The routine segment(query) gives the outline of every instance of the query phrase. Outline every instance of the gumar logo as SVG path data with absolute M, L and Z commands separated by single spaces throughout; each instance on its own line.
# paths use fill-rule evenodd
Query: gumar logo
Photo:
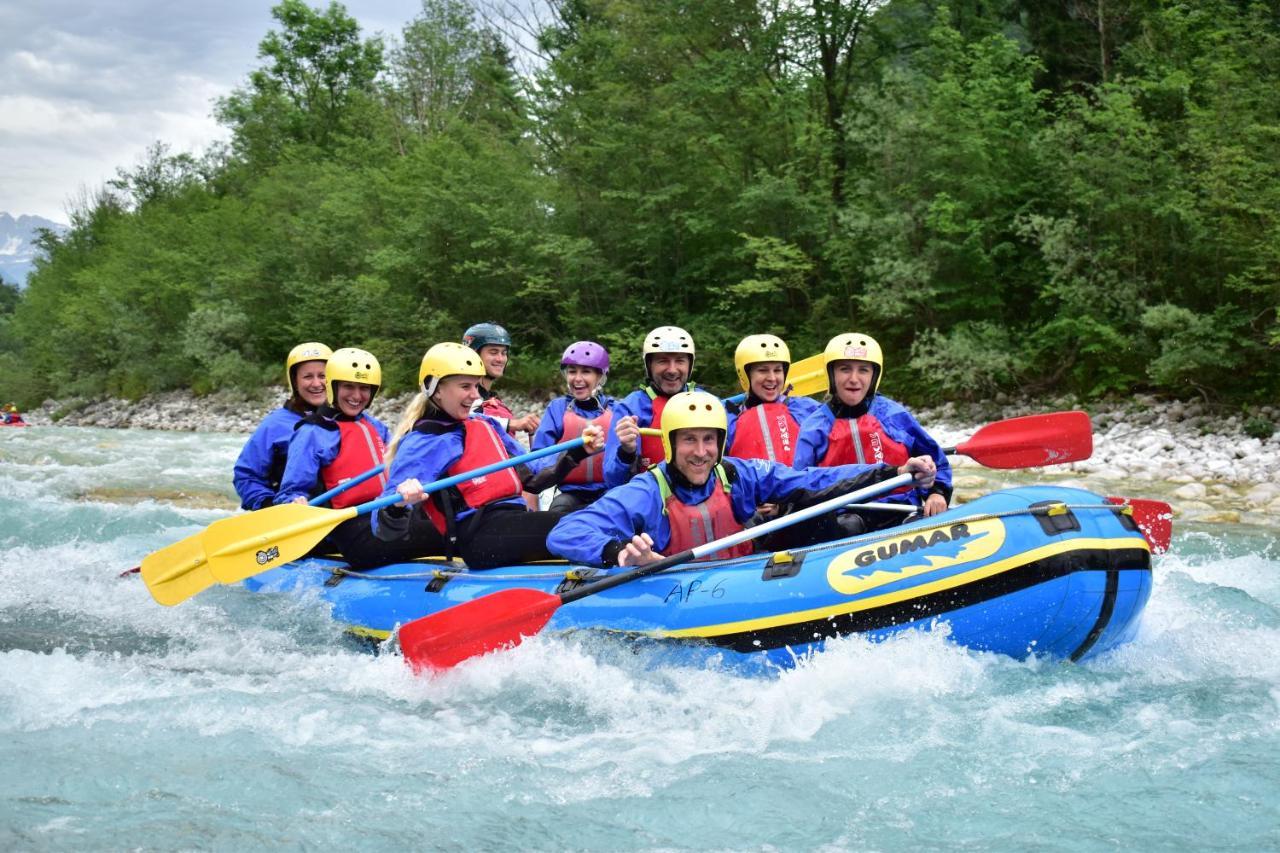
M 265 565 L 279 557 L 279 550 L 278 546 L 274 546 L 266 550 L 261 550 L 256 553 L 256 562 L 260 565 Z
M 1004 543 L 1006 536 L 1005 527 L 999 519 L 985 519 L 973 522 L 953 524 L 916 533 L 908 532 L 872 545 L 848 550 L 833 559 L 827 568 L 827 580 L 833 589 L 847 595 L 855 595 L 899 581 L 932 572 L 978 562 L 996 553 Z

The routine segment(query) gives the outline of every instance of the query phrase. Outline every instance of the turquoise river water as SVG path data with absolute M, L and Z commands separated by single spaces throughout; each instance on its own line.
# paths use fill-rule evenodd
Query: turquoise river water
M 414 678 L 396 654 L 377 654 L 343 634 L 317 603 L 217 586 L 172 609 L 156 605 L 137 576 L 117 577 L 147 553 L 195 532 L 231 509 L 230 469 L 243 436 L 62 428 L 0 431 L 0 850 L 241 849 L 975 850 L 1280 849 L 1280 542 L 1274 532 L 1245 528 L 1176 528 L 1173 551 L 1155 562 L 1155 589 L 1135 643 L 1084 665 L 1000 657 L 955 647 L 942 632 L 907 635 L 879 645 L 848 638 L 793 670 L 763 679 L 703 666 L 671 666 L 614 640 L 541 636 L 510 652 L 473 661 L 437 678 Z

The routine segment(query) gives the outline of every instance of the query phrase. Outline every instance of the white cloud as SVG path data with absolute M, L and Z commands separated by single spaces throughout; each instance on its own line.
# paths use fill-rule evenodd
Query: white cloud
M 65 223 L 67 200 L 99 187 L 121 167 L 133 168 L 151 142 L 162 140 L 174 150 L 198 153 L 229 134 L 211 118 L 214 101 L 239 86 L 260 62 L 256 57 L 258 41 L 277 24 L 270 18 L 270 3 L 259 0 L 222 0 L 214 4 L 174 3 L 170 0 L 39 0 L 35 2 L 0 4 L 0 165 L 0 211 L 39 215 Z M 420 0 L 352 0 L 345 4 L 368 38 L 378 30 L 394 33 L 421 11 Z M 323 7 L 327 2 L 309 0 L 312 6 Z

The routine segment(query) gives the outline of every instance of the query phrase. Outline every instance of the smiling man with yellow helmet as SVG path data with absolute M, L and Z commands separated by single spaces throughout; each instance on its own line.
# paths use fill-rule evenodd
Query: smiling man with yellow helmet
M 666 401 L 661 418 L 663 460 L 645 473 L 610 491 L 592 505 L 562 518 L 547 537 L 548 550 L 577 564 L 609 566 L 641 565 L 742 530 L 759 504 L 775 502 L 802 507 L 908 472 L 915 475 L 917 484 L 926 489 L 932 484 L 935 465 L 928 457 L 911 458 L 901 465 L 856 465 L 798 470 L 776 462 L 722 457 L 729 424 L 721 400 L 707 392 L 677 392 Z M 817 541 L 845 534 L 830 516 L 801 523 L 785 531 L 787 548 L 804 541 Z M 752 542 L 712 556 L 731 557 L 752 552 Z

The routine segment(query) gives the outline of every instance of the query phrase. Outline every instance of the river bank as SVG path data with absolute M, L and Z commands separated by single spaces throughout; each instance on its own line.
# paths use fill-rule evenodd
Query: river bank
M 1101 491 L 1121 491 L 1170 501 L 1180 519 L 1199 522 L 1280 525 L 1280 486 L 1276 483 L 1280 460 L 1280 432 L 1263 439 L 1246 433 L 1247 419 L 1241 415 L 1219 416 L 1199 404 L 1137 396 L 1125 400 L 1079 403 L 1069 399 L 1041 401 L 995 401 L 979 404 L 948 404 L 916 412 L 921 422 L 944 444 L 957 444 L 984 423 L 1020 415 L 1082 407 L 1090 413 L 1094 426 L 1094 453 L 1090 460 L 1033 472 L 992 472 L 962 458 L 955 460 L 957 499 L 966 500 L 1003 485 L 1038 479 L 1079 485 Z M 201 398 L 183 390 L 151 396 L 135 402 L 116 399 L 49 401 L 26 416 L 34 424 L 241 433 L 249 433 L 283 398 L 283 389 L 271 388 L 256 394 L 221 392 Z M 393 427 L 411 395 L 375 400 L 371 412 Z M 541 413 L 546 401 L 518 395 L 504 396 L 516 414 Z M 1280 410 L 1267 407 L 1252 415 L 1251 431 L 1258 433 L 1257 421 L 1276 423 Z

